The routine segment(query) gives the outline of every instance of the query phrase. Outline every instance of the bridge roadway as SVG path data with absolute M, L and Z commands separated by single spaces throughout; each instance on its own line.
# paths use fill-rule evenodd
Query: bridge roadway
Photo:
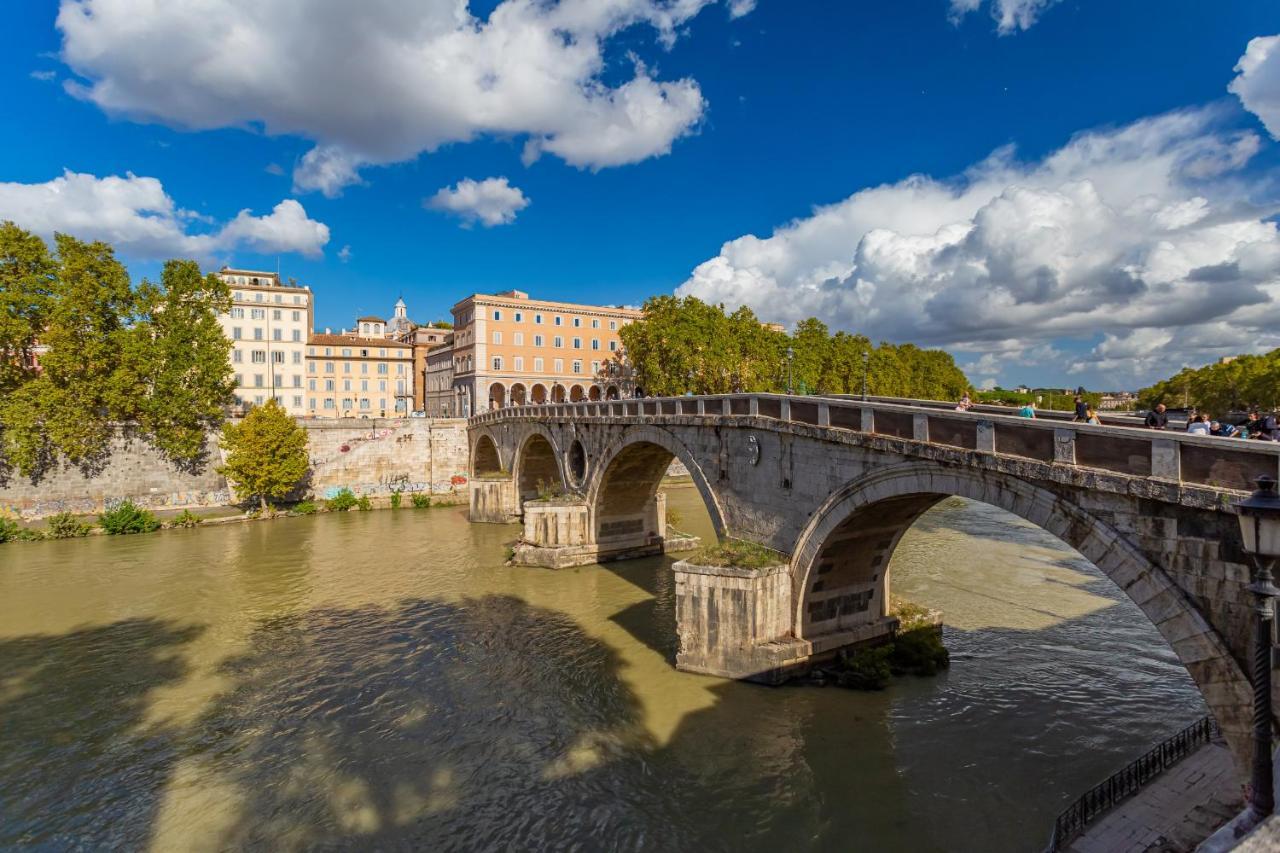
M 718 532 L 779 551 L 778 566 L 753 570 L 675 565 L 680 669 L 776 683 L 814 660 L 891 633 L 897 626 L 889 611 L 889 560 L 901 536 L 926 509 L 952 494 L 994 505 L 1043 527 L 1088 558 L 1143 610 L 1183 663 L 1203 694 L 1243 772 L 1248 766 L 1251 696 L 1247 676 L 1253 619 L 1248 570 L 1231 506 L 1260 474 L 1280 475 L 1280 444 L 1023 418 L 984 412 L 958 412 L 938 404 L 756 394 L 519 406 L 482 413 L 469 421 L 472 468 L 470 518 L 480 522 L 524 521 L 515 561 L 552 568 L 661 553 L 679 540 L 668 534 L 660 482 L 673 457 L 685 463 Z

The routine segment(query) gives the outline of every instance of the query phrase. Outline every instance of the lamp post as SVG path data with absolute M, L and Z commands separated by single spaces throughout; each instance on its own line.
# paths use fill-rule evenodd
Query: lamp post
M 862 393 L 862 400 L 867 402 L 868 396 L 868 381 L 869 361 L 870 355 L 869 350 L 865 350 L 862 354 L 863 368 Z
M 787 393 L 788 395 L 792 394 L 792 362 L 794 355 L 794 349 L 789 346 L 786 351 L 787 365 Z
M 1280 555 L 1280 499 L 1275 478 L 1263 475 L 1256 480 L 1258 488 L 1250 497 L 1236 504 L 1243 546 L 1253 562 L 1252 582 L 1248 588 L 1255 598 L 1255 642 L 1252 679 L 1253 683 L 1253 720 L 1254 750 L 1252 766 L 1250 806 L 1259 820 L 1271 815 L 1275 807 L 1272 756 L 1271 650 L 1274 615 L 1273 600 L 1280 592 L 1273 584 L 1272 568 Z

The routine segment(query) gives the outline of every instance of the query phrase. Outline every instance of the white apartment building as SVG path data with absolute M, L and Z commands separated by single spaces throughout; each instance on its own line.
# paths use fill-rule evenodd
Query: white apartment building
M 223 267 L 217 275 L 230 286 L 233 300 L 230 312 L 219 316 L 223 331 L 232 342 L 231 361 L 237 388 L 235 392 L 238 406 L 259 405 L 274 396 L 290 415 L 306 416 L 306 348 L 313 321 L 313 295 L 310 289 L 290 281 L 284 284 L 277 273 L 234 269 Z

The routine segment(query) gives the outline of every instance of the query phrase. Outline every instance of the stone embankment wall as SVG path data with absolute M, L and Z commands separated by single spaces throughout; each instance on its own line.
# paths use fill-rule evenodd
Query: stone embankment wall
M 313 467 L 307 493 L 323 499 L 346 487 L 358 495 L 386 495 L 396 491 L 441 494 L 465 493 L 469 468 L 466 421 L 458 419 L 407 419 L 305 421 Z M 193 509 L 231 504 L 236 500 L 224 477 L 215 470 L 221 459 L 214 436 L 210 436 L 208 461 L 199 471 L 186 471 L 172 465 L 146 443 L 130 436 L 124 427 L 113 441 L 110 455 L 99 471 L 87 472 L 63 464 L 34 483 L 14 472 L 0 472 L 0 515 L 38 518 L 61 512 L 98 513 L 125 499 L 153 509 Z

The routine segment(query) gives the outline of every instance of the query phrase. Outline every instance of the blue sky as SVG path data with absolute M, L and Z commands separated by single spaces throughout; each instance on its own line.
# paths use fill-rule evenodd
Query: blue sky
M 404 296 L 415 320 L 439 319 L 464 294 L 517 287 L 543 298 L 629 304 L 678 289 L 789 323 L 813 313 L 834 327 L 949 348 L 976 383 L 1057 383 L 1131 388 L 1190 363 L 1279 345 L 1280 245 L 1275 234 L 1280 88 L 1280 12 L 1273 2 L 956 0 L 845 3 L 768 0 L 564 0 L 557 6 L 517 2 L 459 2 L 321 4 L 298 16 L 283 2 L 220 0 L 224 14 L 202 18 L 176 0 L 151 17 L 135 14 L 136 0 L 19 3 L 0 56 L 7 108 L 0 112 L 0 215 L 45 234 L 57 229 L 116 241 L 134 276 L 155 275 L 162 257 L 193 254 L 207 264 L 280 269 L 317 291 L 317 326 L 341 327 Z

